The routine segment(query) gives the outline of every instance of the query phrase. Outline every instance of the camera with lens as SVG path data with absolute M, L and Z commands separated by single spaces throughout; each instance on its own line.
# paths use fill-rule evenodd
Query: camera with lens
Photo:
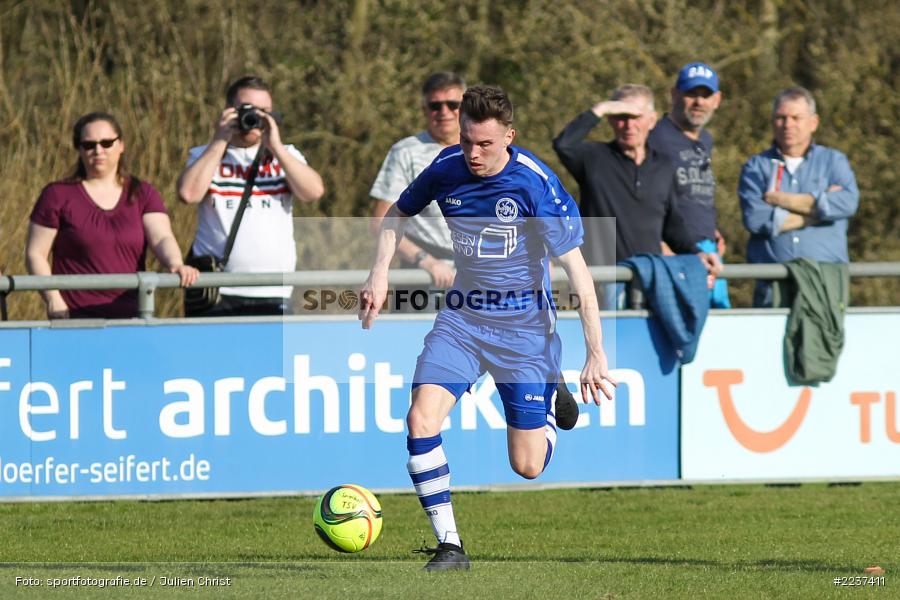
M 246 132 L 255 129 L 260 129 L 264 128 L 266 122 L 263 116 L 258 113 L 258 108 L 251 104 L 243 104 L 237 108 L 238 114 L 237 119 L 239 128 L 241 132 Z

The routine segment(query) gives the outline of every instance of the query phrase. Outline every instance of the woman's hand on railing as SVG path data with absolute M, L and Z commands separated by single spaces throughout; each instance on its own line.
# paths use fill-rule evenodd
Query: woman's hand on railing
M 169 271 L 172 273 L 178 274 L 180 278 L 180 285 L 183 287 L 187 287 L 196 282 L 199 276 L 199 272 L 196 268 L 182 264 L 170 268 Z
M 49 299 L 47 305 L 47 317 L 52 320 L 57 319 L 69 319 L 69 310 L 67 305 L 60 295 L 57 294 Z

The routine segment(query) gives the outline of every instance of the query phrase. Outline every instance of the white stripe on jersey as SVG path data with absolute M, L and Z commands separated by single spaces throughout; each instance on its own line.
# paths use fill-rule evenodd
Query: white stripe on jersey
M 437 159 L 434 164 L 437 164 L 443 161 L 454 157 L 460 156 L 464 155 L 463 154 L 462 150 L 461 150 L 457 152 Z
M 529 157 L 521 153 L 517 153 L 517 162 L 524 164 L 536 173 L 540 175 L 544 180 L 548 180 L 548 175 Z
M 524 164 L 536 173 L 542 177 L 545 181 L 549 181 L 548 175 L 538 165 L 533 159 L 521 153 L 517 153 L 517 162 Z M 554 196 L 558 195 L 554 187 L 551 184 L 550 189 Z

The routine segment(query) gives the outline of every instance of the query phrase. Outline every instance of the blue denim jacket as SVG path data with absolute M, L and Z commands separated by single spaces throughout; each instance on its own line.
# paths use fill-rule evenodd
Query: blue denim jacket
M 811 194 L 816 200 L 816 212 L 819 222 L 815 225 L 785 232 L 780 229 L 789 212 L 781 207 L 774 207 L 766 203 L 764 196 L 774 169 L 773 159 L 784 161 L 784 157 L 775 145 L 765 151 L 750 158 L 743 166 L 738 189 L 744 224 L 751 235 L 748 242 L 747 261 L 753 263 L 782 263 L 797 258 L 807 258 L 823 262 L 848 263 L 847 236 L 848 221 L 855 213 L 858 206 L 859 194 L 854 174 L 845 155 L 839 151 L 812 143 L 802 162 L 793 175 L 784 170 L 780 190 L 786 192 Z M 829 192 L 830 186 L 841 186 L 841 190 Z

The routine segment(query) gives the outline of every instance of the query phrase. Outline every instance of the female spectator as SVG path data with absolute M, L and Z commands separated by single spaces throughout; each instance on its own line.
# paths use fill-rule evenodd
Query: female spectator
M 73 127 L 73 144 L 78 153 L 78 161 L 71 176 L 48 185 L 43 189 L 31 214 L 26 250 L 27 269 L 33 275 L 134 273 L 145 269 L 146 246 L 150 247 L 164 267 L 170 272 L 179 274 L 182 286 L 189 286 L 197 280 L 198 270 L 184 265 L 160 194 L 153 186 L 128 173 L 124 156 L 125 146 L 121 127 L 114 117 L 106 113 L 96 112 L 82 116 Z M 130 318 L 138 315 L 137 290 L 53 290 L 42 292 L 49 318 Z M 52 268 L 48 259 L 52 250 Z

